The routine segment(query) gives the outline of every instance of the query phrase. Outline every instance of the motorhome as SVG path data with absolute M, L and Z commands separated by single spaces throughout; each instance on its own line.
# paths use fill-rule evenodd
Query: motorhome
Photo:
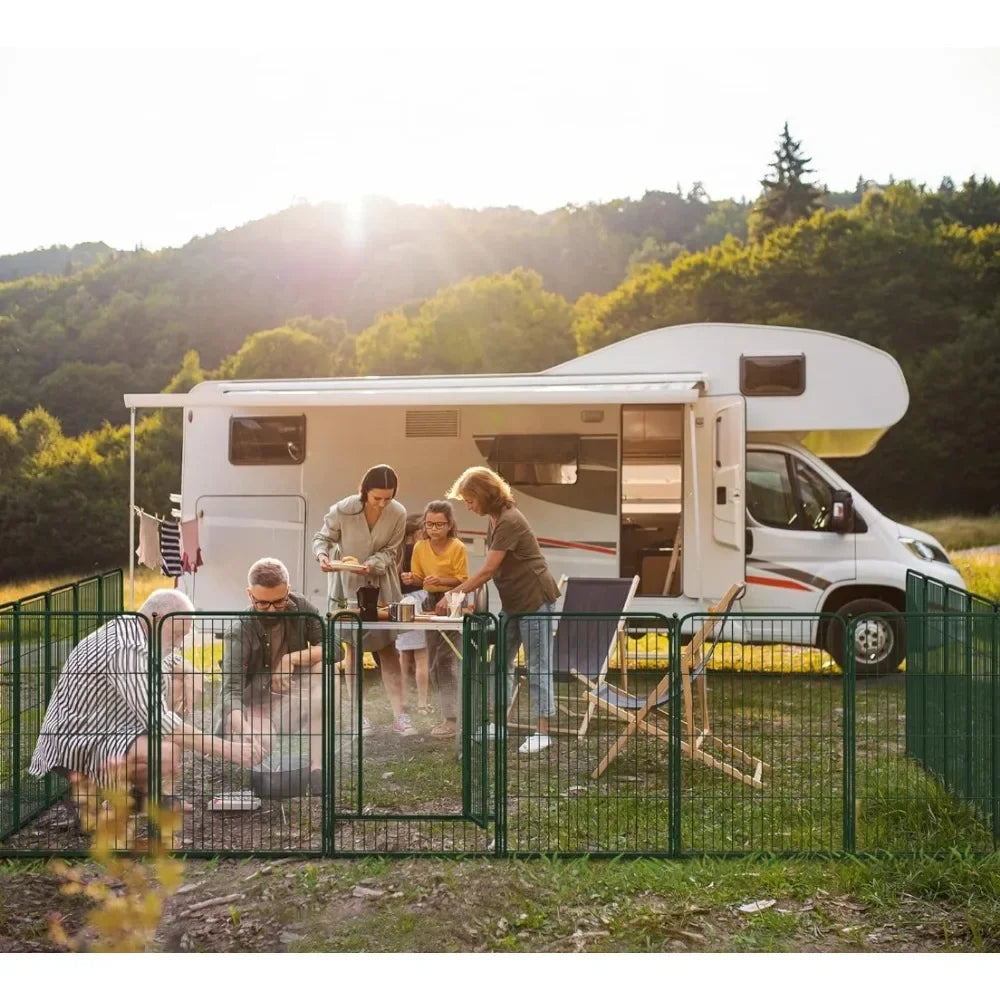
M 420 510 L 470 465 L 489 465 L 511 484 L 519 507 L 534 528 L 555 576 L 639 576 L 635 610 L 672 614 L 703 610 L 734 582 L 746 581 L 743 612 L 867 614 L 854 639 L 859 668 L 892 668 L 903 655 L 901 627 L 888 613 L 902 608 L 908 567 L 960 587 L 961 578 L 934 537 L 889 520 L 822 460 L 866 454 L 905 413 L 910 399 L 902 371 L 891 355 L 856 340 L 825 332 L 772 326 L 705 323 L 644 332 L 538 373 L 201 382 L 185 394 L 125 395 L 134 419 L 138 407 L 183 407 L 180 517 L 197 520 L 204 565 L 182 581 L 199 608 L 217 610 L 242 607 L 247 565 L 261 554 L 280 557 L 290 568 L 293 586 L 324 607 L 327 583 L 311 553 L 311 540 L 330 504 L 354 491 L 368 466 L 389 463 L 400 475 L 399 499 L 408 510 Z M 813 621 L 804 640 L 800 621 L 773 619 L 767 634 L 776 639 L 815 643 L 838 655 L 843 645 Z M 475 569 L 485 554 L 485 523 L 456 503 L 458 525 Z

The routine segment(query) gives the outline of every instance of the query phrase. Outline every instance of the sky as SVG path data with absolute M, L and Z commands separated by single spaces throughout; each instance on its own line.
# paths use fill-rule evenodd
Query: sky
M 1000 42 L 989 30 L 910 34 L 869 30 L 858 48 L 857 18 L 874 25 L 873 3 L 845 12 L 846 32 L 766 33 L 748 37 L 712 27 L 710 3 L 686 21 L 647 12 L 650 32 L 640 31 L 631 4 L 564 7 L 576 15 L 569 23 L 512 0 L 514 12 L 534 10 L 533 31 L 486 23 L 475 11 L 505 9 L 458 5 L 444 28 L 409 20 L 388 4 L 380 30 L 376 20 L 346 24 L 293 4 L 280 24 L 244 23 L 238 32 L 221 15 L 194 32 L 183 12 L 163 25 L 119 19 L 116 30 L 103 30 L 99 18 L 75 21 L 71 12 L 4 35 L 15 43 L 0 50 L 0 105 L 7 152 L 0 167 L 0 253 L 100 239 L 117 248 L 180 246 L 195 236 L 240 225 L 303 200 L 359 203 L 369 193 L 421 204 L 441 202 L 470 207 L 516 205 L 538 211 L 702 183 L 711 197 L 755 198 L 785 120 L 816 171 L 813 180 L 834 190 L 852 189 L 859 174 L 881 181 L 906 178 L 936 186 L 944 174 L 960 180 L 972 174 L 1000 177 L 1000 49 L 966 49 L 962 45 Z M 796 43 L 801 34 L 811 46 L 821 36 L 833 46 L 807 49 Z M 926 48 L 936 37 L 950 48 Z M 612 8 L 623 15 L 604 24 Z

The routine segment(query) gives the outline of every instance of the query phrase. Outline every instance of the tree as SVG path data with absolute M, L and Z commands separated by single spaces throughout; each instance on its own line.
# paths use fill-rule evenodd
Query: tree
M 77 361 L 68 361 L 41 380 L 38 386 L 38 398 L 42 406 L 58 418 L 66 435 L 76 435 L 105 421 L 121 424 L 126 414 L 122 395 L 131 388 L 132 371 L 127 365 L 116 362 L 101 365 Z
M 223 360 L 216 377 L 230 379 L 249 379 L 315 377 L 329 375 L 330 353 L 326 345 L 317 337 L 312 334 L 285 327 L 253 333 L 234 355 Z
M 775 160 L 770 163 L 774 173 L 762 179 L 763 193 L 754 206 L 750 222 L 750 237 L 757 241 L 777 227 L 793 223 L 799 219 L 810 217 L 818 209 L 821 193 L 816 187 L 804 180 L 806 174 L 815 173 L 808 165 L 812 158 L 803 156 L 800 151 L 801 143 L 792 138 L 786 121 L 775 154 Z

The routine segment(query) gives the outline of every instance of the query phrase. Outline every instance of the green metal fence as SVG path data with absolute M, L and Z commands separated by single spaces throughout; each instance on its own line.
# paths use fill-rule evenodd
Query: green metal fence
M 1000 834 L 1000 615 L 1000 606 L 986 599 L 945 585 L 911 571 L 907 579 L 908 653 L 906 667 L 906 742 L 909 755 L 938 780 L 951 796 L 967 804 L 982 822 L 991 826 L 995 843 Z
M 413 717 L 414 735 L 397 735 L 383 676 L 358 667 L 368 625 L 351 614 L 328 618 L 291 614 L 323 652 L 296 674 L 293 694 L 273 680 L 270 661 L 262 643 L 243 650 L 244 636 L 271 634 L 267 617 L 245 612 L 169 616 L 156 624 L 146 661 L 151 765 L 144 793 L 155 802 L 171 795 L 190 806 L 172 847 L 190 855 L 631 855 L 677 857 L 696 855 L 898 853 L 995 850 L 999 828 L 1000 616 L 990 603 L 913 575 L 901 624 L 908 644 L 904 670 L 875 677 L 855 677 L 852 638 L 859 621 L 816 615 L 661 616 L 614 613 L 468 617 L 453 638 L 462 678 L 456 735 L 442 739 L 431 735 L 438 718 Z M 70 649 L 115 616 L 107 610 L 70 608 L 74 599 L 61 590 L 27 607 L 0 607 L 5 646 L 0 796 L 0 854 L 80 854 L 88 842 L 74 827 L 63 780 L 26 774 L 43 712 Z M 243 734 L 269 738 L 264 779 L 232 745 L 233 729 L 220 726 L 233 673 L 257 665 L 274 726 Z M 169 711 L 207 734 L 205 743 L 171 747 Z M 264 794 L 259 781 L 274 780 L 275 761 L 294 764 L 287 794 Z M 820 636 L 842 637 L 844 648 L 837 657 L 813 645 Z M 189 616 L 194 626 L 181 636 L 176 624 Z
M 0 842 L 50 806 L 66 792 L 66 782 L 51 775 L 41 779 L 28 775 L 27 767 L 38 736 L 40 725 L 60 668 L 74 645 L 97 627 L 101 616 L 123 609 L 123 570 L 114 570 L 25 597 L 0 607 Z

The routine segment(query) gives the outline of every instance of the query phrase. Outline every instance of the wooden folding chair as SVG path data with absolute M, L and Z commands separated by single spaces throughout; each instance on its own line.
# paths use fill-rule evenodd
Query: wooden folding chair
M 706 669 L 714 651 L 714 646 L 733 605 L 745 591 L 745 584 L 731 586 L 717 604 L 709 607 L 709 616 L 681 653 L 681 678 L 683 703 L 681 751 L 685 755 L 757 789 L 763 786 L 764 771 L 769 767 L 765 762 L 714 736 L 711 732 L 708 706 Z M 670 734 L 661 715 L 670 698 L 670 677 L 669 670 L 644 700 L 605 683 L 590 693 L 590 699 L 596 708 L 629 724 L 592 773 L 593 778 L 600 777 L 636 732 L 641 731 L 652 737 L 669 741 Z M 695 726 L 692 681 L 697 684 L 700 707 L 699 726 Z M 747 768 L 747 773 L 729 761 L 734 759 Z
M 553 673 L 568 673 L 583 685 L 589 694 L 603 683 L 613 654 L 618 647 L 628 610 L 639 585 L 639 577 L 625 578 L 563 577 L 558 581 L 563 597 L 561 615 L 556 626 L 553 648 Z M 583 720 L 569 728 L 550 727 L 549 732 L 582 737 L 586 733 L 596 707 L 588 696 L 586 712 L 576 715 Z M 508 725 L 515 729 L 535 728 L 513 722 L 513 711 L 524 681 L 521 677 L 512 698 L 508 713 Z M 569 715 L 565 699 L 557 699 L 557 709 Z M 590 614 L 604 617 L 573 617 Z

